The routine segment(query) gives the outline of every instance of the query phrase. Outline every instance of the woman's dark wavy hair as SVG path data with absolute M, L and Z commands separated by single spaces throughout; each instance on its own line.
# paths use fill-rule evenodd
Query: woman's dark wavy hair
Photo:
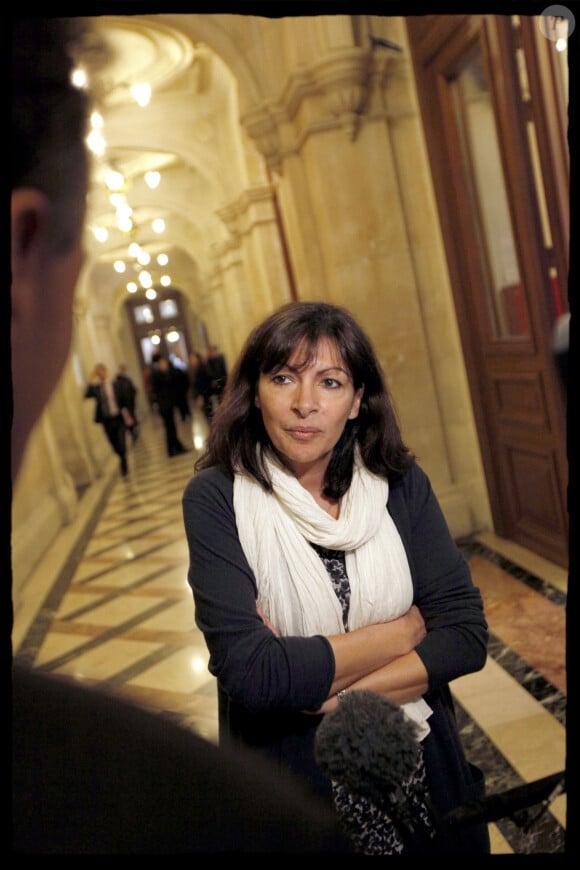
M 348 420 L 342 435 L 335 447 L 326 474 L 324 494 L 332 498 L 339 498 L 347 491 L 352 478 L 355 443 L 359 445 L 362 458 L 367 469 L 390 480 L 403 473 L 413 460 L 413 456 L 403 442 L 395 410 L 379 364 L 369 339 L 351 314 L 345 308 L 322 302 L 307 301 L 289 303 L 278 309 L 251 332 L 228 379 L 224 395 L 212 421 L 206 451 L 194 466 L 196 470 L 222 464 L 232 473 L 240 467 L 250 474 L 268 491 L 272 491 L 272 484 L 263 461 L 264 448 L 272 446 L 255 401 L 260 374 L 277 372 L 286 364 L 298 347 L 304 350 L 303 368 L 313 359 L 319 339 L 328 338 L 335 343 L 352 377 L 355 390 L 364 385 L 364 392 L 357 418 Z

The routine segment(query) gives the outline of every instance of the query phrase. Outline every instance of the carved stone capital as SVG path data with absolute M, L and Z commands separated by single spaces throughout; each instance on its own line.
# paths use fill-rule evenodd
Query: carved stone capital
M 246 113 L 240 120 L 250 136 L 255 140 L 258 149 L 265 158 L 269 167 L 279 172 L 281 163 L 280 142 L 278 125 L 272 115 L 271 104 L 264 103 Z
M 231 238 L 239 242 L 239 238 L 250 230 L 255 224 L 273 221 L 273 215 L 271 211 L 272 197 L 272 191 L 269 185 L 255 185 L 244 190 L 236 200 L 215 212 L 225 225 Z
M 315 82 L 325 95 L 327 105 L 332 115 L 338 119 L 352 141 L 355 138 L 363 112 L 367 103 L 372 65 L 372 56 L 369 51 L 357 48 L 340 51 L 336 56 L 326 58 L 312 67 L 312 74 Z
M 238 232 L 237 225 L 237 221 L 239 214 L 239 209 L 236 203 L 231 203 L 221 208 L 216 211 L 217 216 L 222 220 L 230 236 L 236 236 Z
M 374 62 L 371 51 L 358 47 L 349 47 L 331 52 L 322 59 L 308 65 L 302 65 L 289 72 L 284 86 L 278 96 L 248 110 L 240 119 L 245 128 L 265 158 L 269 167 L 281 175 L 283 158 L 295 152 L 307 135 L 341 125 L 351 140 L 355 138 L 368 101 Z

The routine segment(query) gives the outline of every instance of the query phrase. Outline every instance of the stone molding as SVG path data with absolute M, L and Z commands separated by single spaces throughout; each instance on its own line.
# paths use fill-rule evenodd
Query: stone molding
M 322 59 L 307 65 L 302 65 L 289 73 L 285 85 L 277 99 L 268 99 L 244 113 L 239 120 L 266 160 L 269 167 L 281 175 L 284 159 L 298 152 L 309 135 L 327 130 L 343 128 L 349 141 L 355 141 L 364 118 L 372 106 L 372 118 L 388 117 L 384 99 L 371 99 L 375 90 L 382 91 L 391 72 L 399 72 L 401 65 L 408 63 L 393 56 L 376 55 L 370 48 L 350 47 L 332 53 Z
M 243 191 L 237 200 L 216 211 L 217 215 L 223 222 L 230 236 L 230 240 L 235 239 L 239 242 L 242 236 L 249 235 L 258 225 L 271 224 L 275 221 L 272 203 L 272 188 L 268 185 L 255 185 Z

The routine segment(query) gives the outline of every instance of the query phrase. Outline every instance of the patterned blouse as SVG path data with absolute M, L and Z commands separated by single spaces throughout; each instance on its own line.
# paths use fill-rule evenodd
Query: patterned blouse
M 363 797 L 351 794 L 339 783 L 332 781 L 334 804 L 345 832 L 350 839 L 356 852 L 368 855 L 380 855 L 405 854 L 412 850 L 412 844 L 405 844 L 404 836 L 397 828 L 387 813 Z M 350 600 L 350 585 L 346 570 L 345 551 L 328 549 L 312 543 L 313 547 L 320 557 L 328 572 L 335 592 L 342 606 L 344 627 L 347 632 Z M 426 774 L 422 752 L 419 752 L 417 768 L 414 774 L 402 786 L 412 816 L 421 818 L 433 837 L 435 832 L 430 818 L 429 811 L 422 797 L 427 793 Z

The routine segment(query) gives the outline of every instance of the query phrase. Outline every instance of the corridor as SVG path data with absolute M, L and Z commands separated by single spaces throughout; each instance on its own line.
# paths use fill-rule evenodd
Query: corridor
M 35 571 L 14 608 L 13 655 L 33 666 L 115 692 L 156 712 L 172 716 L 211 741 L 217 740 L 217 704 L 214 678 L 208 673 L 206 643 L 195 625 L 193 600 L 187 582 L 188 555 L 181 514 L 181 497 L 208 428 L 196 412 L 191 422 L 179 423 L 179 436 L 191 451 L 170 459 L 166 456 L 161 422 L 154 416 L 144 423 L 138 443 L 129 450 L 129 477 L 120 479 L 113 456 L 107 474 L 81 498 L 79 515 L 61 534 Z M 485 771 L 488 794 L 499 793 L 565 769 L 566 682 L 565 623 L 567 572 L 489 534 L 460 542 L 484 599 L 490 630 L 489 659 L 482 672 L 461 679 L 451 685 L 468 757 Z M 529 828 L 504 817 L 490 826 L 493 854 L 563 853 L 566 821 L 566 794 L 560 794 Z

